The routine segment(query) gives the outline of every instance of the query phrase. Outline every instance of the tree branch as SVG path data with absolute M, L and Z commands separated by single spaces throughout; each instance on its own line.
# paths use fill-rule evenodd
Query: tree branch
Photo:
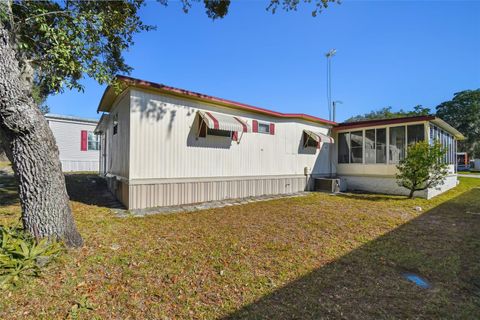
M 39 17 L 50 15 L 62 14 L 68 16 L 69 16 L 69 13 L 73 13 L 71 11 L 67 10 L 56 10 L 58 11 L 53 11 L 44 13 L 31 16 L 25 19 L 24 22 L 27 22 L 31 20 L 35 19 Z

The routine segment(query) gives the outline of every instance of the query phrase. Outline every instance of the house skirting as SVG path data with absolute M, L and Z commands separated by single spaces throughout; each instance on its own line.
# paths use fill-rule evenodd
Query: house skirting
M 99 170 L 99 163 L 98 159 L 94 159 L 96 160 L 61 160 L 62 167 L 62 171 L 65 172 L 98 172 Z
M 171 206 L 229 199 L 235 199 L 260 196 L 265 195 L 288 194 L 309 190 L 311 183 L 305 175 L 290 175 L 286 176 L 270 176 L 202 178 L 182 179 L 132 180 L 118 180 L 114 177 L 107 178 L 109 188 L 122 203 L 129 209 L 140 209 L 154 207 Z
M 348 191 L 363 191 L 380 194 L 403 195 L 407 196 L 410 192 L 406 188 L 400 187 L 397 183 L 395 177 L 389 176 L 383 176 L 379 177 L 373 176 L 364 176 L 342 175 L 340 176 L 345 179 Z M 457 184 L 457 175 L 448 175 L 442 185 L 435 188 L 431 188 L 427 190 L 419 191 L 415 192 L 415 196 L 430 199 L 456 186 Z

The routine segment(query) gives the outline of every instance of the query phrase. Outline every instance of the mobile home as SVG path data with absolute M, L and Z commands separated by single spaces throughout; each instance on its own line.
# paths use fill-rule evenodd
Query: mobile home
M 54 135 L 59 151 L 59 155 L 63 172 L 80 171 L 84 171 L 99 172 L 99 146 L 98 137 L 93 133 L 99 120 L 78 117 L 54 114 L 46 114 L 45 117 Z
M 106 177 L 109 188 L 127 208 L 132 209 L 183 204 L 270 194 L 292 193 L 308 189 L 313 177 L 335 175 L 331 131 L 335 123 L 305 114 L 286 114 L 154 83 L 126 77 L 118 77 L 124 89 L 107 88 L 97 109 L 103 113 L 96 130 L 100 137 L 101 154 L 100 161 L 100 174 Z
M 128 77 L 118 77 L 120 86 L 107 88 L 97 110 L 104 113 L 95 131 L 100 137 L 100 174 L 106 178 L 110 189 L 128 209 L 175 205 L 272 194 L 284 194 L 313 189 L 325 177 L 339 179 L 342 189 L 394 194 L 407 194 L 407 190 L 398 186 L 395 179 L 396 165 L 405 157 L 408 144 L 425 139 L 431 141 L 439 140 L 448 151 L 444 160 L 449 163 L 449 174 L 443 185 L 438 188 L 417 192 L 417 196 L 430 198 L 455 186 L 457 182 L 455 163 L 456 141 L 464 138 L 459 132 L 437 117 L 425 116 L 338 124 L 327 120 L 304 114 L 286 114 L 172 87 Z

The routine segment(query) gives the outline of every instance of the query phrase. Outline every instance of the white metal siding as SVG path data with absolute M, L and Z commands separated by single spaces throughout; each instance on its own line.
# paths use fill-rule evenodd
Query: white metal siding
M 102 173 L 113 175 L 128 179 L 129 175 L 129 158 L 130 152 L 129 148 L 130 142 L 130 99 L 128 91 L 120 97 L 110 113 L 111 116 L 106 120 L 105 131 L 101 134 L 103 135 L 102 140 L 105 139 L 102 144 L 102 148 L 107 148 L 101 152 L 105 151 L 106 161 L 105 172 Z M 113 135 L 113 119 L 115 114 L 118 114 L 118 129 L 117 134 Z
M 78 122 L 74 121 L 55 119 L 47 118 L 50 127 L 54 135 L 59 151 L 59 155 L 63 171 L 99 171 L 99 151 L 95 150 L 81 151 L 81 131 L 84 130 L 93 132 L 96 126 L 95 123 Z
M 313 148 L 304 151 L 302 144 L 302 133 L 304 129 L 328 134 L 328 128 L 313 123 L 296 121 L 245 113 L 240 111 L 165 96 L 141 90 L 131 90 L 131 99 L 130 180 L 141 179 L 210 177 L 262 176 L 275 175 L 303 175 L 306 166 L 313 169 L 313 174 L 329 174 L 328 143 L 323 143 L 320 151 Z M 275 135 L 256 133 L 244 133 L 239 144 L 229 138 L 212 136 L 196 139 L 197 121 L 196 110 L 204 110 L 229 114 L 241 117 L 251 125 L 253 119 L 275 123 Z M 118 157 L 126 153 L 116 153 Z

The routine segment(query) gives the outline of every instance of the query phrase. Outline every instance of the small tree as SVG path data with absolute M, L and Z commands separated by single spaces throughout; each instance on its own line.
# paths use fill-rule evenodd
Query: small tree
M 448 172 L 447 168 L 448 166 L 443 159 L 446 151 L 438 141 L 431 145 L 427 141 L 422 141 L 417 143 L 413 144 L 408 147 L 406 158 L 400 161 L 397 167 L 400 172 L 396 175 L 397 183 L 401 186 L 410 190 L 409 198 L 413 198 L 415 191 L 419 191 L 438 186 L 443 183 Z

